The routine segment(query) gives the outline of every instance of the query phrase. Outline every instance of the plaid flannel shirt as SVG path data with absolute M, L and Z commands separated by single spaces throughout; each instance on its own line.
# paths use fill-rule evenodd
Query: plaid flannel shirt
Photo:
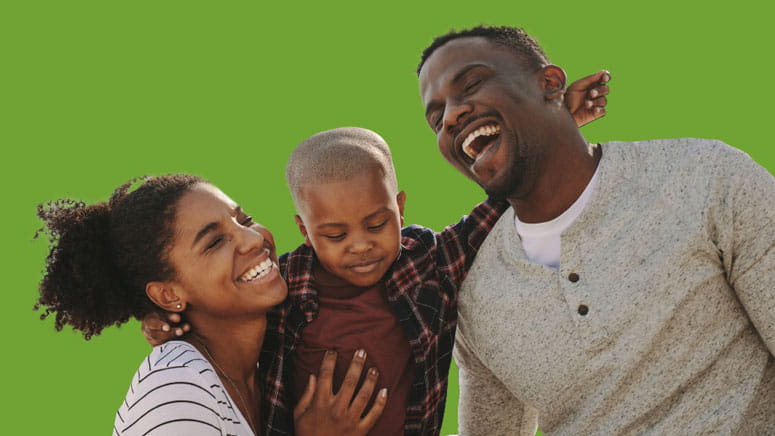
M 479 205 L 459 222 L 446 228 L 440 233 L 418 226 L 402 228 L 401 253 L 386 275 L 386 287 L 390 304 L 408 339 L 417 369 L 409 396 L 405 425 L 405 435 L 439 435 L 441 428 L 447 388 L 447 380 L 457 322 L 457 292 L 471 265 L 477 251 L 491 229 L 509 205 L 488 200 Z M 260 371 L 264 381 L 262 424 L 265 434 L 278 435 L 293 435 L 293 406 L 291 396 L 292 372 L 286 363 L 290 362 L 291 354 L 301 339 L 302 328 L 317 317 L 319 302 L 312 275 L 316 255 L 310 246 L 303 245 L 280 258 L 280 268 L 288 282 L 289 298 L 269 314 L 267 334 L 262 348 Z

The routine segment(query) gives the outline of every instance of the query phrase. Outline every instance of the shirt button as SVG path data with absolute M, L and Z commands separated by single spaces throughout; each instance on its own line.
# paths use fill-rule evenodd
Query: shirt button
M 580 277 L 579 276 L 577 273 L 573 272 L 574 273 L 570 273 L 568 277 L 569 281 L 574 283 L 578 281 Z
M 588 306 L 581 304 L 578 308 L 578 313 L 583 316 L 587 314 L 589 310 Z

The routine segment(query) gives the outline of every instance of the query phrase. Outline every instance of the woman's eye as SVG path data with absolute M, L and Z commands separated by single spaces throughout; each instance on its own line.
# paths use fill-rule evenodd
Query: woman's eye
M 251 226 L 254 222 L 252 216 L 246 215 L 240 222 L 240 224 L 246 227 L 247 227 Z
M 206 248 L 205 251 L 208 251 L 214 248 L 215 248 L 223 242 L 224 238 L 223 236 L 219 236 L 212 241 L 211 242 Z

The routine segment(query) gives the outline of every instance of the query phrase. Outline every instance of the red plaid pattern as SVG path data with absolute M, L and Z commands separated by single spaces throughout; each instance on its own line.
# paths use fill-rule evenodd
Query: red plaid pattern
M 409 396 L 405 427 L 405 435 L 438 435 L 441 428 L 447 388 L 447 380 L 457 322 L 457 292 L 471 265 L 478 248 L 509 204 L 487 200 L 479 205 L 459 222 L 446 228 L 440 233 L 418 226 L 412 226 L 402 229 L 401 253 L 387 274 L 386 285 L 389 301 L 408 338 L 417 368 L 414 382 Z M 264 381 L 263 426 L 266 435 L 293 435 L 293 406 L 289 398 L 292 372 L 284 366 L 301 338 L 301 330 L 317 316 L 319 304 L 317 294 L 311 278 L 316 255 L 310 246 L 302 245 L 295 250 L 280 257 L 280 265 L 288 284 L 289 298 L 269 315 L 269 327 L 262 350 L 260 371 Z

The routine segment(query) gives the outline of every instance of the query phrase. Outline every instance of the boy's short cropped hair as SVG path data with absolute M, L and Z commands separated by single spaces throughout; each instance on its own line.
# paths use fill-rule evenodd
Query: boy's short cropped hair
M 295 204 L 298 208 L 299 195 L 303 186 L 315 183 L 322 183 L 344 181 L 370 171 L 382 171 L 389 188 L 393 193 L 397 193 L 397 182 L 390 149 L 382 137 L 371 130 L 354 127 L 343 127 L 318 133 L 301 142 L 291 154 L 286 167 L 286 179 Z

